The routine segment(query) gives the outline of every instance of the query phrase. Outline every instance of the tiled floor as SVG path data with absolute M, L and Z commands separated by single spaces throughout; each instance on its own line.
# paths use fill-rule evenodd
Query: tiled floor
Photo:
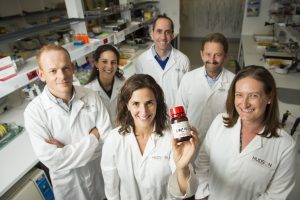
M 200 55 L 200 51 L 202 42 L 203 39 L 199 38 L 181 38 L 180 43 L 180 50 L 189 57 L 191 64 L 192 69 L 199 67 L 203 65 Z M 233 59 L 237 59 L 239 47 L 239 40 L 237 39 L 228 39 L 229 43 L 229 55 L 228 59 L 232 60 Z M 228 67 L 228 68 L 234 72 L 234 69 L 230 68 L 229 64 Z M 224 65 L 227 66 L 227 65 L 228 64 Z

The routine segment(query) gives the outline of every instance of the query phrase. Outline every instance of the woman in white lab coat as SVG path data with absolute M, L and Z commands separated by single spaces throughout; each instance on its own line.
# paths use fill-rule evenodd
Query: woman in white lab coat
M 226 103 L 226 107 L 227 113 L 218 115 L 213 122 L 200 149 L 200 154 L 196 163 L 197 168 L 196 172 L 199 177 L 200 182 L 196 195 L 196 199 L 221 199 L 225 200 L 240 199 L 246 200 L 263 199 L 286 199 L 295 184 L 295 142 L 292 137 L 285 132 L 280 126 L 278 118 L 279 112 L 275 81 L 269 71 L 263 67 L 255 66 L 249 66 L 240 71 L 234 79 L 230 87 Z
M 97 91 L 105 105 L 105 106 L 109 113 L 113 128 L 116 117 L 117 97 L 121 88 L 126 80 L 123 75 L 123 71 L 118 67 L 119 63 L 120 55 L 118 51 L 114 46 L 108 44 L 106 45 L 99 46 L 96 50 L 94 54 L 94 59 L 96 63 L 91 75 L 86 86 L 87 87 L 95 91 Z
M 198 140 L 194 131 L 191 131 L 193 138 L 189 141 L 178 144 L 172 138 L 167 118 L 166 104 L 164 102 L 164 98 L 163 91 L 150 75 L 137 74 L 129 78 L 124 85 L 118 98 L 118 104 L 117 123 L 119 126 L 111 132 L 104 145 L 101 163 L 105 185 L 105 192 L 108 200 L 115 199 L 120 199 L 141 200 L 145 199 L 157 200 L 170 198 L 169 190 L 173 196 L 185 198 L 191 196 L 197 187 L 197 180 L 194 175 L 193 170 L 189 170 L 188 165 L 196 148 L 196 144 Z M 172 146 L 174 150 L 172 155 Z

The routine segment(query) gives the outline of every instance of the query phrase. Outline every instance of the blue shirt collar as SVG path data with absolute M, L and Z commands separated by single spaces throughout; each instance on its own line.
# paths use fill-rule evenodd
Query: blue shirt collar
M 210 87 L 211 89 L 214 85 L 219 79 L 222 73 L 223 70 L 223 68 L 215 79 L 212 79 L 207 73 L 206 68 L 205 70 L 205 76 L 207 80 Z
M 152 45 L 151 50 L 154 57 L 157 56 L 161 61 L 165 61 L 169 56 L 170 58 L 170 53 L 171 55 L 172 48 L 170 48 L 167 54 L 165 54 L 167 55 L 162 58 L 158 55 L 155 49 L 155 45 Z

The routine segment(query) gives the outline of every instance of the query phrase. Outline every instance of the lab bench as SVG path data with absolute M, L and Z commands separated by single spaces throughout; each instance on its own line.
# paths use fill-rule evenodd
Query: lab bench
M 263 53 L 266 52 L 264 48 L 257 47 L 252 35 L 242 35 L 241 38 L 240 53 L 243 57 L 244 66 L 253 65 L 258 65 L 266 67 L 270 71 L 274 78 L 276 83 L 276 86 L 282 88 L 288 88 L 300 90 L 300 72 L 293 73 L 281 74 L 276 73 L 274 68 L 268 66 L 263 57 Z M 293 124 L 298 117 L 300 117 L 300 105 L 290 104 L 284 103 L 279 100 L 279 104 L 280 118 L 288 109 L 292 114 L 288 117 L 285 128 L 287 132 L 290 132 Z M 300 126 L 295 133 L 300 134 Z
M 26 131 L 24 131 L 11 141 L 4 147 L 0 150 L 1 166 L 0 175 L 1 179 L 0 184 L 0 197 L 21 178 L 33 167 L 38 163 L 38 159 L 34 153 L 30 142 L 29 137 Z M 22 104 L 7 112 L 0 115 L 0 121 L 10 122 L 14 122 L 19 125 L 24 126 L 23 112 L 28 103 L 26 100 Z

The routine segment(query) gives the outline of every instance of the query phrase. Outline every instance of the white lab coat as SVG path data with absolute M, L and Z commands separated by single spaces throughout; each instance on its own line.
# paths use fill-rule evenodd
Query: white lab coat
M 178 91 L 176 101 L 176 105 L 182 105 L 185 107 L 188 119 L 190 124 L 195 127 L 198 131 L 200 140 L 203 141 L 207 131 L 211 123 L 218 114 L 225 112 L 225 104 L 229 87 L 234 77 L 233 73 L 224 68 L 223 69 L 219 78 L 211 89 L 205 76 L 205 67 L 203 66 L 186 73 L 183 77 Z
M 168 192 L 168 181 L 172 173 L 176 168 L 171 151 L 171 140 L 172 136 L 170 131 L 166 131 L 162 137 L 161 137 L 154 133 L 150 137 L 147 143 L 143 155 L 142 155 L 135 136 L 132 131 L 124 136 L 118 133 L 119 128 L 115 128 L 109 135 L 103 147 L 103 153 L 101 161 L 101 165 L 105 184 L 105 192 L 108 200 L 117 200 L 121 199 L 128 200 L 157 200 L 170 199 L 170 196 Z M 184 196 L 180 193 L 175 172 L 169 182 L 169 191 L 174 195 L 178 197 L 186 197 L 195 193 L 198 184 L 195 175 L 191 168 L 191 176 L 189 179 L 189 188 L 187 194 Z
M 197 200 L 209 195 L 209 200 L 229 200 L 238 199 L 247 200 L 286 199 L 293 188 L 295 184 L 295 159 L 296 153 L 295 142 L 292 137 L 283 130 L 278 130 L 280 137 L 276 138 L 266 138 L 257 135 L 246 147 L 241 153 L 239 153 L 240 143 L 240 138 L 241 122 L 239 118 L 237 122 L 232 128 L 226 128 L 223 124 L 223 120 L 222 116 L 227 116 L 224 114 L 219 114 L 213 122 L 200 149 L 200 155 L 197 160 L 196 165 L 197 167 L 196 172 L 199 177 L 199 186 L 196 195 Z
M 125 82 L 125 77 L 124 79 L 114 78 L 114 82 L 112 90 L 111 98 L 110 99 L 104 90 L 100 85 L 98 80 L 96 77 L 96 79 L 89 83 L 90 84 L 85 85 L 85 87 L 89 88 L 97 92 L 100 96 L 109 114 L 111 122 L 113 129 L 115 126 L 115 122 L 117 111 L 117 102 L 119 93 L 121 89 Z
M 162 88 L 164 92 L 167 105 L 169 109 L 175 105 L 175 100 L 178 88 L 181 80 L 184 74 L 190 70 L 190 62 L 187 56 L 182 53 L 178 50 L 173 47 L 168 61 L 166 65 L 164 71 L 160 66 L 152 54 L 151 48 L 146 51 L 138 57 L 135 64 L 136 72 L 138 74 L 146 74 L 151 75 Z
M 26 130 L 29 134 L 33 149 L 40 161 L 46 165 L 49 169 L 56 200 L 72 200 L 76 199 L 81 200 L 98 200 L 104 198 L 104 188 L 100 165 L 101 150 L 103 145 L 103 141 L 107 136 L 111 128 L 110 123 L 109 116 L 99 96 L 94 92 L 85 88 L 75 86 L 76 93 L 72 103 L 72 111 L 68 113 L 55 103 L 50 100 L 45 90 L 28 105 L 24 113 Z M 45 141 L 52 137 L 66 145 L 62 148 L 58 148 L 54 145 L 50 144 Z M 100 134 L 101 139 L 98 141 L 94 135 L 89 133 L 93 126 L 97 128 Z

